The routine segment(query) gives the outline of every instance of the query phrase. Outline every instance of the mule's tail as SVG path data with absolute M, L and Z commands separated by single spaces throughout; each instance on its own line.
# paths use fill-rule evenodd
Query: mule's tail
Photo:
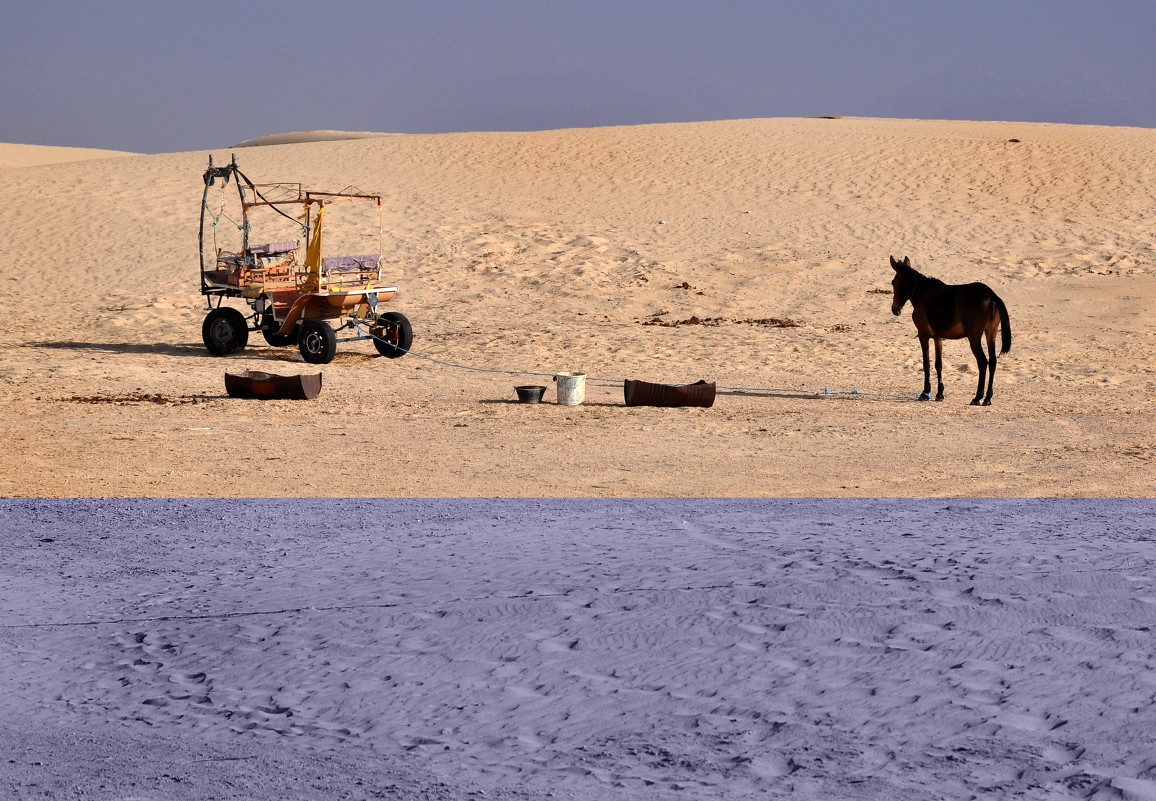
M 1012 340 L 1009 315 L 1006 307 L 1003 301 L 993 293 L 993 297 L 1000 317 L 1001 327 L 1001 354 L 1005 354 L 1010 351 Z

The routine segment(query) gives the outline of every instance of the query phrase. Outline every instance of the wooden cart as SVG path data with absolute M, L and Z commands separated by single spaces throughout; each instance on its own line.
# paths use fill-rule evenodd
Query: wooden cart
M 404 314 L 379 311 L 381 305 L 395 298 L 398 287 L 381 279 L 382 222 L 381 197 L 353 190 L 336 192 L 306 191 L 298 184 L 254 184 L 238 169 L 235 157 L 225 167 L 214 167 L 211 155 L 205 175 L 199 234 L 201 265 L 201 293 L 206 297 L 207 313 L 202 326 L 203 343 L 211 354 L 222 357 L 245 348 L 249 331 L 260 331 L 270 346 L 297 345 L 304 360 L 317 365 L 333 360 L 338 342 L 371 339 L 380 355 L 396 359 L 408 352 L 412 342 L 412 327 Z M 327 256 L 323 251 L 326 210 L 353 204 L 375 204 L 377 224 L 377 253 L 349 256 Z M 254 216 L 271 212 L 280 218 L 280 229 L 298 232 L 300 239 L 251 244 Z M 228 215 L 223 205 L 217 213 L 210 208 L 209 191 L 220 181 L 225 186 L 233 180 L 239 202 L 239 222 Z M 236 226 L 240 243 L 230 249 L 217 243 L 217 226 L 223 219 Z M 206 219 L 211 220 L 214 244 L 206 255 Z M 247 314 L 223 302 L 233 298 L 243 300 L 249 307 Z M 337 334 L 343 330 L 351 333 L 339 340 Z

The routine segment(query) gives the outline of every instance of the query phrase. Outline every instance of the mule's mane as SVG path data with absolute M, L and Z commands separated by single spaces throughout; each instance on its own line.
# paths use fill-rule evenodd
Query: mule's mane
M 943 281 L 928 275 L 923 274 L 914 268 L 906 265 L 900 264 L 898 268 L 908 283 L 913 286 L 916 282 L 924 281 L 929 282 L 933 285 L 945 285 Z

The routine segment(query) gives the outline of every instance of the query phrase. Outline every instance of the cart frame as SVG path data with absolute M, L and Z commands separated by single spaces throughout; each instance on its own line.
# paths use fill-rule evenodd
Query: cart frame
M 306 361 L 325 364 L 333 359 L 337 343 L 371 338 L 380 354 L 394 358 L 406 354 L 412 341 L 412 330 L 406 317 L 396 312 L 378 314 L 378 305 L 393 300 L 399 288 L 382 281 L 383 213 L 381 195 L 353 191 L 306 191 L 301 184 L 254 184 L 237 166 L 235 154 L 228 165 L 214 167 L 211 154 L 205 173 L 198 239 L 200 260 L 200 291 L 206 299 L 207 314 L 201 331 L 209 353 L 221 356 L 244 349 L 249 331 L 260 331 L 272 346 L 298 345 Z M 325 257 L 322 252 L 324 209 L 335 205 L 373 203 L 377 209 L 378 253 L 359 256 Z M 240 211 L 241 249 L 234 253 L 214 246 L 215 253 L 206 253 L 205 232 L 206 217 L 212 215 L 208 202 L 209 188 L 219 181 L 235 183 Z M 251 213 L 256 209 L 270 209 L 301 227 L 304 241 L 251 244 Z M 229 298 L 242 298 L 250 308 L 248 315 L 222 303 Z M 338 340 L 331 320 L 339 321 L 336 330 L 350 330 L 356 333 Z M 289 195 L 270 200 L 265 194 L 275 188 Z M 296 216 L 285 211 L 296 208 Z

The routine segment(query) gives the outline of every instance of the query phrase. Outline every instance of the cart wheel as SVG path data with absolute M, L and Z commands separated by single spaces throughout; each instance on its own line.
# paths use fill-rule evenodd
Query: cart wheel
M 295 326 L 289 334 L 278 334 L 274 332 L 280 328 L 280 324 L 275 321 L 270 314 L 266 314 L 262 320 L 262 335 L 268 344 L 275 347 L 282 347 L 296 344 L 298 330 Z
M 203 341 L 209 352 L 215 356 L 224 356 L 244 348 L 248 340 L 248 324 L 243 314 L 234 308 L 222 306 L 210 311 L 204 320 L 202 328 Z
M 381 333 L 374 338 L 374 345 L 381 355 L 391 358 L 399 358 L 407 353 L 412 344 L 413 337 L 411 324 L 403 314 L 396 312 L 389 312 L 379 316 L 376 322 L 382 329 Z
M 286 334 L 282 335 L 263 331 L 264 338 L 269 345 L 275 347 L 283 347 L 295 344 L 296 338 L 294 333 Z
M 336 335 L 332 327 L 325 320 L 309 320 L 304 323 L 301 329 L 299 341 L 299 350 L 305 361 L 314 364 L 325 364 L 331 362 L 336 352 Z

